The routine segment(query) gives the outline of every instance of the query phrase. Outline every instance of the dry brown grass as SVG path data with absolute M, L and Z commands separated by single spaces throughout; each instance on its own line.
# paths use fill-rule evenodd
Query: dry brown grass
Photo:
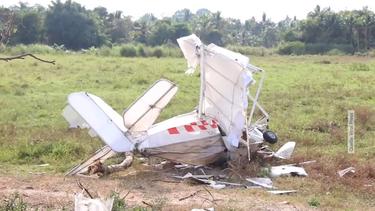
M 374 130 L 375 126 L 375 111 L 372 107 L 366 106 L 362 106 L 354 109 L 355 111 L 356 131 L 360 136 L 364 136 L 364 135 L 367 131 Z

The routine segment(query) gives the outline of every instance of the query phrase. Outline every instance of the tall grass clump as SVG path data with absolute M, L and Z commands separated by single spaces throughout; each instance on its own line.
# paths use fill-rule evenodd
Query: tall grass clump
M 64 48 L 60 48 L 60 46 L 51 46 L 40 44 L 32 44 L 28 45 L 21 44 L 13 46 L 8 46 L 1 48 L 0 49 L 0 53 L 12 55 L 17 55 L 26 53 L 39 54 L 59 54 L 64 53 L 65 49 Z

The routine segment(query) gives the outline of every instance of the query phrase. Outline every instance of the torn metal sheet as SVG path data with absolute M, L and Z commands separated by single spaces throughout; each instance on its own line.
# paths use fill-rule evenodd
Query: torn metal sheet
M 188 180 L 199 183 L 203 184 L 207 184 L 210 185 L 212 181 L 213 180 L 209 180 L 210 177 L 212 177 L 212 175 L 192 175 L 190 172 L 188 173 L 183 176 L 172 176 L 175 178 L 184 180 Z
M 272 189 L 276 187 L 273 186 L 273 184 L 270 178 L 246 178 L 247 181 L 259 186 L 266 188 Z
M 291 156 L 294 150 L 296 143 L 297 142 L 288 142 L 282 146 L 278 151 L 274 153 L 274 157 L 282 159 L 289 159 Z
M 355 173 L 355 168 L 353 167 L 348 167 L 348 168 L 341 170 L 337 172 L 340 177 L 342 177 L 348 173 L 350 172 L 351 173 Z
M 213 177 L 213 175 L 194 175 L 189 172 L 183 176 L 173 176 L 174 178 L 181 179 L 185 179 L 193 177 L 195 178 L 202 179 L 208 179 Z
M 270 175 L 271 177 L 288 176 L 308 176 L 308 175 L 304 169 L 305 168 L 294 166 L 287 165 L 284 165 L 280 166 L 274 166 L 270 168 Z
M 279 195 L 294 193 L 298 192 L 296 191 L 298 190 L 268 190 L 270 191 L 266 191 L 272 194 Z

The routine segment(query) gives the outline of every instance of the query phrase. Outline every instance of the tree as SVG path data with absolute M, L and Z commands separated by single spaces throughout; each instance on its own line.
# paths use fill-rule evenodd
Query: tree
M 0 47 L 3 45 L 7 45 L 10 39 L 16 31 L 16 16 L 14 12 L 9 9 L 5 8 L 0 8 Z
M 93 46 L 100 46 L 104 41 L 104 37 L 99 30 L 99 21 L 95 15 L 91 13 L 91 14 L 83 7 L 79 4 L 68 0 L 64 3 L 59 0 L 55 1 L 57 2 L 52 2 L 52 6 L 50 6 L 48 12 L 47 11 L 46 23 L 45 25 L 49 43 L 52 44 L 64 45 L 68 48 L 77 50 L 78 49 L 87 48 Z
M 43 26 L 42 13 L 39 12 L 33 9 L 28 10 L 30 11 L 20 12 L 22 13 L 18 15 L 17 26 L 17 30 L 12 39 L 12 43 L 19 43 L 28 44 L 37 43 L 41 41 L 42 36 Z
M 171 40 L 171 36 L 173 33 L 173 29 L 172 29 L 170 20 L 159 20 L 161 21 L 157 21 L 151 31 L 150 38 L 149 36 L 148 44 L 149 44 L 153 46 L 165 44 L 170 40 Z

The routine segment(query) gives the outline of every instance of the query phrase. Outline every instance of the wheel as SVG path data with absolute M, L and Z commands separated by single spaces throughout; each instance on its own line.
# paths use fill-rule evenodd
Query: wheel
M 263 139 L 267 142 L 271 144 L 275 144 L 276 143 L 278 139 L 276 134 L 274 132 L 270 131 L 265 131 L 263 134 Z

